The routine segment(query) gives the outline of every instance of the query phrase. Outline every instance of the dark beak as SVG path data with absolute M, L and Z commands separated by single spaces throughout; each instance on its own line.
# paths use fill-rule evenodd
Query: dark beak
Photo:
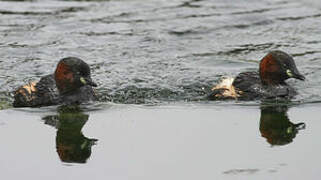
M 290 78 L 294 78 L 304 81 L 305 79 L 305 78 L 298 70 L 295 66 L 287 70 L 287 73 Z
M 95 87 L 97 87 L 97 84 L 94 82 L 93 82 L 91 78 L 87 78 L 86 81 L 88 85 Z
M 79 79 L 82 84 L 85 85 L 89 85 L 95 87 L 97 87 L 97 84 L 96 83 L 92 81 L 91 77 L 80 77 L 80 79 Z
M 294 78 L 304 81 L 305 79 L 305 78 L 302 74 L 298 73 L 300 74 L 294 74 L 293 78 Z
M 303 81 L 305 80 L 305 77 L 295 68 L 292 72 L 292 77 Z

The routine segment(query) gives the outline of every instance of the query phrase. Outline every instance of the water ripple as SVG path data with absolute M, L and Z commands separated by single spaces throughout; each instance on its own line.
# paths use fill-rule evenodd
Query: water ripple
M 77 56 L 88 62 L 93 70 L 93 78 L 98 82 L 99 86 L 97 90 L 102 102 L 109 101 L 120 103 L 149 104 L 180 101 L 202 101 L 206 102 L 203 98 L 212 86 L 223 76 L 233 76 L 242 71 L 258 69 L 258 62 L 268 51 L 278 49 L 283 50 L 294 56 L 299 70 L 308 77 L 305 83 L 289 82 L 300 92 L 294 101 L 309 103 L 320 102 L 321 97 L 320 62 L 320 29 L 321 25 L 319 7 L 317 2 L 312 6 L 306 3 L 298 1 L 255 1 L 251 0 L 241 1 L 209 0 L 147 1 L 143 3 L 139 1 L 26 1 L 14 2 L 0 1 L 0 38 L 0 65 L 0 100 L 10 105 L 12 101 L 12 91 L 19 86 L 31 80 L 37 80 L 42 76 L 52 73 L 59 59 L 68 56 Z

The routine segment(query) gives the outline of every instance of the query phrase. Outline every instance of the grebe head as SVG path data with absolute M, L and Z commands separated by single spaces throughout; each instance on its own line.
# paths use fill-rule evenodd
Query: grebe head
M 295 78 L 301 80 L 305 80 L 305 78 L 298 70 L 292 57 L 286 53 L 282 51 L 271 51 L 261 60 L 259 70 L 261 80 L 264 85 L 274 85 L 285 84 L 284 80 L 291 78 Z
M 60 94 L 65 94 L 73 91 L 85 85 L 88 85 L 96 87 L 98 85 L 92 81 L 90 71 L 89 65 L 82 60 L 78 58 L 74 57 L 68 57 L 60 60 L 54 73 L 56 84 Z

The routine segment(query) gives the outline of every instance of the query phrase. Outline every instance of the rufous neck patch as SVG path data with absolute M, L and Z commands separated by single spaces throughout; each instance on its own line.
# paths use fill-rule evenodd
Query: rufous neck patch
M 60 62 L 57 67 L 55 73 L 55 79 L 57 87 L 58 88 L 60 92 L 64 92 L 73 86 L 73 84 L 74 80 L 73 73 L 69 66 L 62 62 Z
M 278 64 L 274 58 L 271 54 L 268 54 L 261 60 L 260 65 L 259 72 L 260 70 L 260 75 L 261 79 L 264 84 L 274 84 L 275 82 L 274 76 L 276 75 L 280 68 Z

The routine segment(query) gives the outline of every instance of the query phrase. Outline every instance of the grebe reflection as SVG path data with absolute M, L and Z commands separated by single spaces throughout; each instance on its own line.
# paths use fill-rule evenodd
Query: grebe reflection
M 58 111 L 59 113 L 58 115 L 48 116 L 44 117 L 45 123 L 53 126 L 57 128 L 56 141 L 56 150 L 59 157 L 61 161 L 68 163 L 86 163 L 87 159 L 91 156 L 91 147 L 96 144 L 97 139 L 89 138 L 85 137 L 81 131 L 83 127 L 86 123 L 88 121 L 89 115 L 85 114 L 81 111 L 79 107 L 73 106 L 72 108 L 68 107 L 60 107 Z
M 291 122 L 287 116 L 288 106 L 284 105 L 266 105 L 262 105 L 261 108 L 260 126 L 259 129 L 262 136 L 262 137 L 266 138 L 267 142 L 272 145 L 285 145 L 291 143 L 296 136 L 296 135 L 299 131 L 300 130 L 305 129 L 305 123 L 301 122 L 296 124 Z

